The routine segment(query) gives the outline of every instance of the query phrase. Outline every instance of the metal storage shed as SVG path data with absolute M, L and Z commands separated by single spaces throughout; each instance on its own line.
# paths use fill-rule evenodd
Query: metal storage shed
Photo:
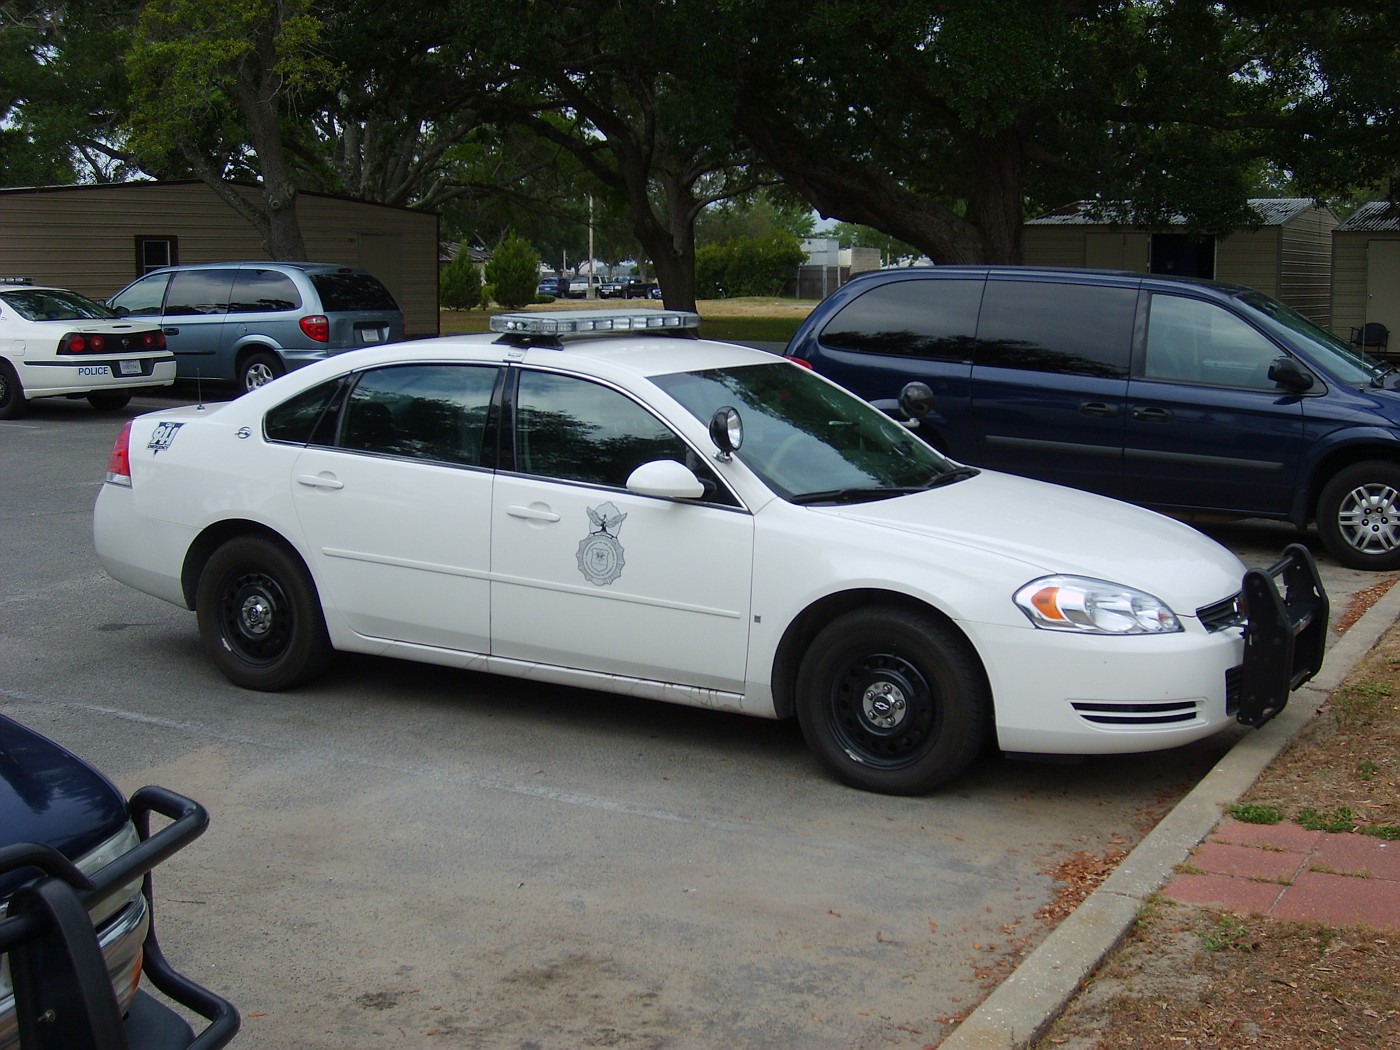
M 1023 261 L 1031 265 L 1103 268 L 1212 278 L 1257 289 L 1281 300 L 1319 324 L 1327 325 L 1330 318 L 1330 269 L 1332 254 L 1332 232 L 1339 223 L 1333 212 L 1309 198 L 1251 199 L 1249 203 L 1259 216 L 1259 227 L 1219 237 L 1190 238 L 1173 224 L 1153 229 L 1106 221 L 1100 214 L 1105 205 L 1081 202 L 1028 221 L 1024 229 Z
M 200 181 L 175 181 L 0 189 L 0 275 L 26 276 L 37 282 L 64 286 L 101 300 L 110 296 L 141 274 L 164 264 L 269 259 L 251 225 Z M 366 268 L 392 291 L 404 311 L 406 336 L 415 337 L 438 335 L 438 218 L 436 214 L 303 191 L 297 199 L 298 216 L 310 260 Z M 261 194 L 256 186 L 238 184 L 233 188 L 253 200 Z
M 1333 235 L 1332 321 L 1334 333 L 1344 339 L 1352 338 L 1352 329 L 1359 330 L 1366 322 L 1383 324 L 1390 334 L 1388 350 L 1393 354 L 1400 346 L 1400 207 L 1383 200 L 1364 204 L 1336 229 Z

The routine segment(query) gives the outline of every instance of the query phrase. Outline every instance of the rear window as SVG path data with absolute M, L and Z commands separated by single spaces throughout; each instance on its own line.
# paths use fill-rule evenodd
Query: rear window
M 322 310 L 326 312 L 397 311 L 399 306 L 389 291 L 371 274 L 348 271 L 314 273 L 309 275 L 321 299 Z
M 830 348 L 865 353 L 938 360 L 969 360 L 972 355 L 979 307 L 984 281 L 980 279 L 911 280 L 882 284 L 867 291 L 842 308 L 823 329 L 819 342 Z

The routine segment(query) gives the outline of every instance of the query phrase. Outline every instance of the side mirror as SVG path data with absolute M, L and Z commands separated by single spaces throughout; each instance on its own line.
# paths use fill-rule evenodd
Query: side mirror
M 922 419 L 933 411 L 934 396 L 932 390 L 926 383 L 915 381 L 905 385 L 901 391 L 899 398 L 899 407 L 906 417 L 912 420 Z
M 130 311 L 126 306 L 108 304 L 111 309 L 121 317 L 126 317 L 130 315 Z
M 1313 375 L 1301 366 L 1297 361 L 1290 357 L 1280 357 L 1271 364 L 1268 373 L 1269 380 L 1296 394 L 1312 389 L 1315 381 Z
M 657 460 L 642 464 L 633 471 L 626 482 L 628 491 L 636 494 L 669 499 L 698 499 L 704 495 L 704 485 L 691 470 L 675 460 Z
M 710 421 L 709 432 L 711 438 L 720 451 L 720 459 L 725 460 L 742 446 L 743 432 L 742 420 L 737 409 L 730 406 L 725 406 L 716 410 Z

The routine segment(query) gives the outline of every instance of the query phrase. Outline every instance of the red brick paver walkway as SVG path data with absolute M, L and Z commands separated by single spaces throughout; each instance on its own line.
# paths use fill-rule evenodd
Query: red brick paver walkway
M 1363 924 L 1377 929 L 1400 930 L 1400 843 L 1357 834 L 1310 831 L 1296 824 L 1258 825 L 1226 820 L 1194 851 L 1188 863 L 1193 873 L 1177 875 L 1162 891 L 1165 896 L 1179 901 L 1290 920 L 1315 921 L 1335 925 Z

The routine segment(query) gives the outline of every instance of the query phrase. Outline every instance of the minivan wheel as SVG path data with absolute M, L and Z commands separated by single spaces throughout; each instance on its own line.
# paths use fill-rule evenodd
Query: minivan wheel
M 929 792 L 962 772 L 981 753 L 990 719 L 990 697 L 978 659 L 959 635 L 927 614 L 893 607 L 860 608 L 838 618 L 818 633 L 801 664 L 797 682 L 796 714 L 805 740 L 822 763 L 841 781 L 859 789 L 893 795 L 915 795 Z
M 228 541 L 215 551 L 198 577 L 195 606 L 200 637 L 207 654 L 227 679 L 244 688 L 266 691 L 286 690 L 314 679 L 328 667 L 333 653 L 313 580 L 299 558 L 283 546 L 260 536 L 241 536 Z
M 1381 461 L 1366 461 L 1341 470 L 1323 489 L 1317 506 L 1317 526 L 1319 535 L 1327 551 L 1343 565 L 1353 568 L 1384 571 L 1400 568 L 1400 464 Z
M 258 351 L 244 358 L 240 371 L 239 382 L 240 389 L 245 392 L 256 389 L 284 374 L 285 370 L 281 361 L 276 355 L 265 351 Z

